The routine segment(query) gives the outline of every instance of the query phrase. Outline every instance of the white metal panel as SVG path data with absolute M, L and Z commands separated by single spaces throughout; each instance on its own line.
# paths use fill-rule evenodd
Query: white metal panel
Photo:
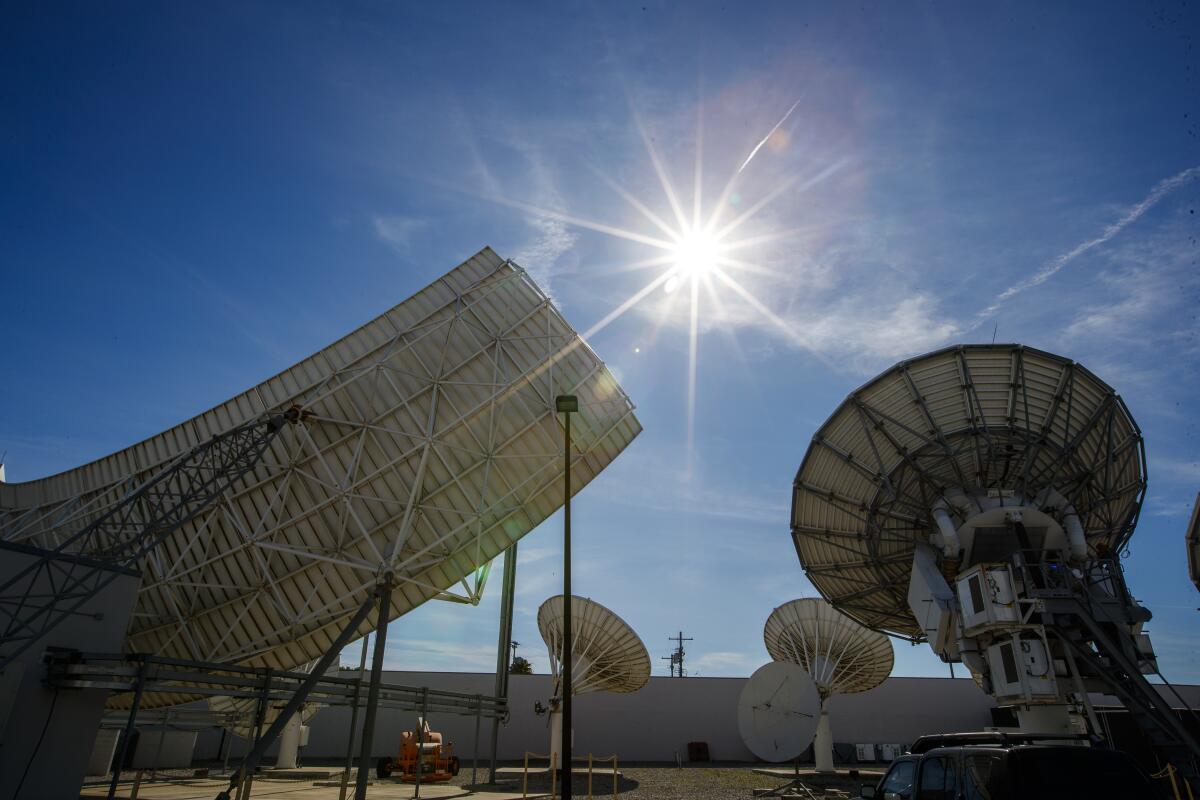
M 115 502 L 132 482 L 213 434 L 298 404 L 307 417 L 278 434 L 260 465 L 210 509 L 176 532 L 142 563 L 143 583 L 128 640 L 129 651 L 287 669 L 319 658 L 385 570 L 397 576 L 389 616 L 394 618 L 463 581 L 550 515 L 562 502 L 562 426 L 553 401 L 560 392 L 578 394 L 580 410 L 572 420 L 572 487 L 580 491 L 641 432 L 631 403 L 612 375 L 521 268 L 487 249 L 356 331 L 228 402 L 134 446 L 68 472 L 27 483 L 0 485 L 0 538 L 47 546 L 65 519 L 76 529 Z M 373 613 L 360 632 L 376 626 Z
M 869 627 L 915 639 L 924 637 L 908 609 L 906 596 L 915 542 L 927 542 L 936 528 L 929 509 L 946 488 L 1015 490 L 1027 498 L 1053 487 L 1078 509 L 1091 552 L 1119 550 L 1132 533 L 1145 489 L 1145 462 L 1140 431 L 1116 392 L 1081 366 L 1060 356 L 1017 345 L 960 345 L 899 363 L 851 394 L 819 429 L 805 455 L 794 484 L 791 525 L 798 555 L 811 582 L 837 609 Z

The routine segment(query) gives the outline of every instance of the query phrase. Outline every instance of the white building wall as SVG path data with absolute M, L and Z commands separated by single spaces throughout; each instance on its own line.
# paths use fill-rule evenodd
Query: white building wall
M 577 697 L 574 705 L 576 754 L 617 755 L 624 761 L 674 761 L 676 752 L 686 761 L 688 741 L 707 741 L 711 758 L 723 761 L 753 761 L 753 755 L 745 748 L 737 728 L 735 708 L 746 678 L 654 678 L 640 691 L 627 695 L 600 693 Z M 891 678 L 870 693 L 832 697 L 829 704 L 835 743 L 909 743 L 923 733 L 977 730 L 989 724 L 992 702 L 970 679 L 928 678 Z M 499 757 L 503 760 L 520 760 L 526 751 L 548 753 L 548 717 L 534 715 L 534 701 L 545 702 L 550 692 L 549 675 L 511 676 L 510 683 L 511 718 L 500 732 Z M 310 740 L 301 757 L 308 761 L 344 758 L 351 710 L 331 707 L 320 710 L 311 721 Z M 495 681 L 491 674 L 387 672 L 386 682 L 489 695 Z M 436 713 L 430 717 L 431 725 L 455 745 L 455 752 L 470 766 L 475 736 L 475 719 Z M 373 757 L 396 753 L 401 730 L 412 727 L 415 715 L 381 708 L 374 740 Z M 479 742 L 481 759 L 487 758 L 491 724 L 485 719 L 480 727 Z M 202 758 L 214 756 L 216 737 L 205 737 L 196 756 Z M 233 753 L 243 752 L 239 742 Z

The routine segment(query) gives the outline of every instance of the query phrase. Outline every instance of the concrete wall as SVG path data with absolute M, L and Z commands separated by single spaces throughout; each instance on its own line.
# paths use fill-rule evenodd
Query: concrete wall
M 653 678 L 643 690 L 627 695 L 600 693 L 575 698 L 575 751 L 600 755 L 616 754 L 624 761 L 674 761 L 676 752 L 686 760 L 688 741 L 706 741 L 713 760 L 754 761 L 737 730 L 736 707 L 745 678 Z M 922 733 L 976 730 L 990 724 L 991 701 L 969 679 L 929 678 L 893 678 L 869 693 L 833 697 L 829 704 L 835 743 L 909 743 Z M 549 675 L 513 676 L 510 681 L 511 719 L 501 730 L 499 756 L 505 760 L 520 760 L 526 751 L 548 753 L 548 717 L 534 715 L 534 701 L 545 701 L 551 692 Z M 345 754 L 350 713 L 348 708 L 323 708 L 312 718 L 309 744 L 302 753 L 306 760 L 341 759 Z M 489 674 L 388 672 L 387 682 L 470 693 L 490 694 L 495 679 Z M 401 731 L 413 726 L 414 714 L 380 709 L 373 748 L 375 757 L 396 753 Z M 474 718 L 431 714 L 431 725 L 455 745 L 455 752 L 468 763 L 473 754 Z M 197 758 L 215 758 L 219 735 L 206 734 L 198 745 Z M 481 759 L 488 753 L 490 725 L 485 719 L 479 730 Z M 233 751 L 235 756 L 245 750 L 240 740 Z
M 105 689 L 52 691 L 41 684 L 46 670 L 40 659 L 47 646 L 67 647 L 93 652 L 119 652 L 123 646 L 128 619 L 134 603 L 139 582 L 138 577 L 122 574 L 81 610 L 103 616 L 99 620 L 81 615 L 70 617 L 0 673 L 0 800 L 15 798 L 63 798 L 77 796 L 109 693 Z M 0 582 L 9 578 L 34 561 L 34 556 L 11 548 L 0 547 Z

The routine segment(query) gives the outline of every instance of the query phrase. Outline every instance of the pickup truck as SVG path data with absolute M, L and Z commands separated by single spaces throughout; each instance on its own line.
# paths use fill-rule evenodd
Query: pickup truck
M 860 797 L 878 800 L 1064 800 L 1077 797 L 1092 800 L 1121 800 L 1167 798 L 1164 784 L 1150 780 L 1127 755 L 1118 751 L 1072 744 L 1047 743 L 1000 734 L 965 734 L 922 738 L 912 745 L 912 752 L 898 757 L 877 785 L 860 787 Z

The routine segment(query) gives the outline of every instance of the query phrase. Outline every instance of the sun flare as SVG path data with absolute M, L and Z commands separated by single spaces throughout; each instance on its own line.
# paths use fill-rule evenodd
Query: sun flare
M 744 203 L 738 183 L 755 156 L 799 106 L 798 100 L 733 173 L 706 215 L 701 194 L 703 184 L 702 129 L 698 118 L 691 213 L 684 207 L 650 136 L 635 113 L 634 119 L 671 213 L 659 213 L 602 172 L 599 177 L 658 231 L 647 233 L 491 195 L 492 200 L 542 217 L 649 247 L 649 255 L 617 267 L 615 271 L 656 270 L 658 275 L 625 299 L 580 335 L 586 341 L 658 290 L 673 296 L 661 306 L 659 325 L 681 303 L 686 309 L 688 348 L 686 465 L 691 472 L 696 402 L 696 384 L 702 316 L 707 324 L 721 320 L 728 299 L 743 302 L 790 338 L 797 334 L 740 280 L 745 275 L 763 275 L 777 278 L 779 274 L 743 254 L 749 249 L 793 236 L 792 230 L 763 230 L 747 235 L 746 224 L 787 190 L 808 191 L 843 167 L 847 159 L 839 159 L 812 172 L 787 175 L 756 199 Z M 701 312 L 702 296 L 711 307 Z

